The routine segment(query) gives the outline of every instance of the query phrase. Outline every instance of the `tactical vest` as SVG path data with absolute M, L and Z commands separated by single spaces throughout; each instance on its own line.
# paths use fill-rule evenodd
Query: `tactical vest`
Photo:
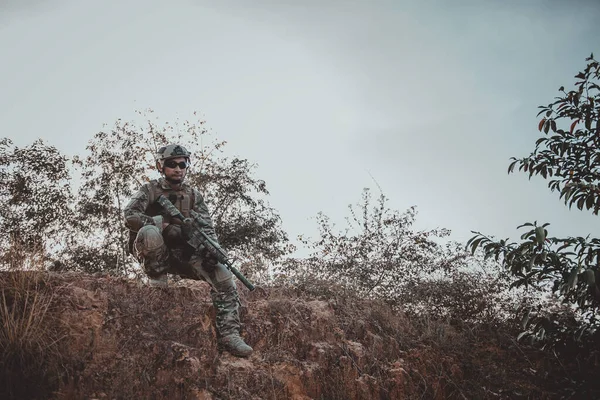
M 194 208 L 195 200 L 194 192 L 189 186 L 184 184 L 179 190 L 174 190 L 169 187 L 165 189 L 158 180 L 151 180 L 148 186 L 149 192 L 149 205 L 144 214 L 151 216 L 162 215 L 166 223 L 171 219 L 165 212 L 159 204 L 154 201 L 162 194 L 174 204 L 178 210 L 182 213 L 184 217 L 190 217 L 190 210 Z
M 164 222 L 170 222 L 171 218 L 158 203 L 154 202 L 161 194 L 168 198 L 185 217 L 190 217 L 190 210 L 193 209 L 195 202 L 195 195 L 193 190 L 189 186 L 184 184 L 179 190 L 174 190 L 169 187 L 167 188 L 162 186 L 158 180 L 152 180 L 147 185 L 149 193 L 149 204 L 144 213 L 145 214 L 152 217 L 162 215 Z M 130 230 L 130 235 L 128 243 L 128 249 L 131 254 L 134 254 L 133 247 L 137 234 L 138 233 Z

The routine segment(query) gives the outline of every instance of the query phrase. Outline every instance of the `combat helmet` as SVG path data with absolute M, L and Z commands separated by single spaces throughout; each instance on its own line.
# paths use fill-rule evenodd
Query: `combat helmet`
M 174 158 L 184 157 L 189 164 L 189 159 L 191 154 L 186 148 L 178 144 L 169 144 L 159 148 L 155 154 L 155 158 L 158 170 L 161 172 L 165 161 Z
M 156 161 L 161 162 L 173 158 L 184 157 L 188 159 L 192 154 L 184 147 L 178 144 L 170 144 L 159 148 L 155 155 Z

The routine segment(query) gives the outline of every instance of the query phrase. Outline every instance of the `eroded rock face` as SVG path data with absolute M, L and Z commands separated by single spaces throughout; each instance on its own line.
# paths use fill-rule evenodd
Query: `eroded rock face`
M 256 351 L 249 359 L 240 359 L 218 351 L 214 326 L 214 310 L 210 301 L 208 284 L 185 281 L 185 286 L 161 289 L 142 286 L 135 282 L 116 278 L 68 274 L 55 277 L 55 286 L 61 287 L 60 318 L 69 339 L 64 342 L 65 350 L 74 361 L 70 373 L 77 382 L 59 389 L 54 398 L 74 396 L 88 398 L 176 398 L 209 399 L 217 398 L 296 399 L 335 398 L 354 399 L 391 398 L 393 393 L 402 393 L 406 381 L 392 368 L 398 346 L 392 336 L 382 335 L 362 320 L 361 327 L 354 332 L 348 330 L 350 316 L 338 312 L 345 306 L 326 300 L 293 296 L 274 289 L 258 295 L 241 290 L 242 304 L 243 335 Z M 380 335 L 380 341 L 374 346 L 370 335 Z M 352 310 L 359 318 L 361 310 Z M 390 376 L 382 374 L 388 368 Z
M 241 287 L 243 335 L 255 351 L 249 359 L 240 359 L 218 351 L 214 323 L 214 311 L 210 299 L 208 285 L 202 282 L 182 281 L 184 285 L 162 289 L 143 286 L 135 281 L 111 277 L 66 273 L 48 276 L 48 286 L 55 290 L 52 321 L 63 335 L 60 345 L 60 361 L 53 390 L 40 397 L 59 399 L 126 399 L 137 398 L 160 399 L 355 399 L 460 398 L 463 388 L 482 387 L 491 383 L 467 381 L 477 368 L 469 364 L 484 358 L 467 346 L 457 349 L 461 335 L 445 335 L 447 343 L 421 340 L 422 333 L 414 330 L 405 317 L 378 303 L 345 298 L 328 299 L 312 297 L 290 289 L 269 289 L 250 293 Z M 499 356 L 504 350 L 486 343 L 486 348 L 494 347 L 493 357 Z

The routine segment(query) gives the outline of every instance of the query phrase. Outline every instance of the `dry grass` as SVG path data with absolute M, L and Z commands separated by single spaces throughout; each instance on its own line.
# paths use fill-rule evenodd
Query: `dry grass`
M 35 273 L 20 271 L 8 275 L 0 292 L 0 320 L 2 324 L 0 328 L 0 352 L 5 357 L 16 352 L 27 352 L 44 350 L 52 344 L 47 342 L 46 333 L 47 329 L 45 325 L 49 309 L 52 303 L 54 294 L 43 290 L 45 285 L 43 279 Z
M 213 319 L 214 313 L 206 284 L 189 282 L 184 286 L 166 289 L 148 288 L 128 279 L 75 273 L 49 274 L 20 271 L 0 274 L 0 314 L 2 330 L 0 398 L 51 398 L 65 400 L 84 398 L 140 398 L 173 399 L 196 398 L 261 399 L 309 398 L 323 399 L 518 398 L 521 392 L 532 398 L 552 398 L 529 371 L 540 370 L 538 353 L 531 353 L 531 362 L 523 358 L 523 352 L 501 332 L 453 325 L 425 314 L 407 316 L 380 301 L 361 300 L 350 292 L 331 285 L 315 285 L 309 289 L 278 287 L 253 292 L 241 291 L 245 339 L 257 350 L 250 360 L 240 360 L 217 351 Z M 59 342 L 59 324 L 69 335 L 69 341 Z
M 3 263 L 4 270 L 0 275 L 0 398 L 36 398 L 37 394 L 47 392 L 49 388 L 57 385 L 58 371 L 56 362 L 60 357 L 58 345 L 62 336 L 56 328 L 51 311 L 56 297 L 56 289 L 47 283 L 47 275 L 41 271 L 43 258 L 38 251 L 29 252 L 14 250 L 4 254 Z

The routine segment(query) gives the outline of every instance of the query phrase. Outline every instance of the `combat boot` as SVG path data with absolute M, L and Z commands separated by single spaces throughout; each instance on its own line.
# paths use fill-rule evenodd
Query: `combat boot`
M 219 341 L 219 347 L 222 349 L 227 351 L 231 354 L 238 357 L 248 357 L 252 354 L 253 350 L 250 346 L 246 344 L 242 338 L 236 333 L 235 333 L 222 337 Z
M 167 287 L 168 289 L 168 279 L 167 274 L 163 274 L 156 276 L 152 277 L 148 277 L 148 285 L 152 287 L 157 287 L 166 289 Z

